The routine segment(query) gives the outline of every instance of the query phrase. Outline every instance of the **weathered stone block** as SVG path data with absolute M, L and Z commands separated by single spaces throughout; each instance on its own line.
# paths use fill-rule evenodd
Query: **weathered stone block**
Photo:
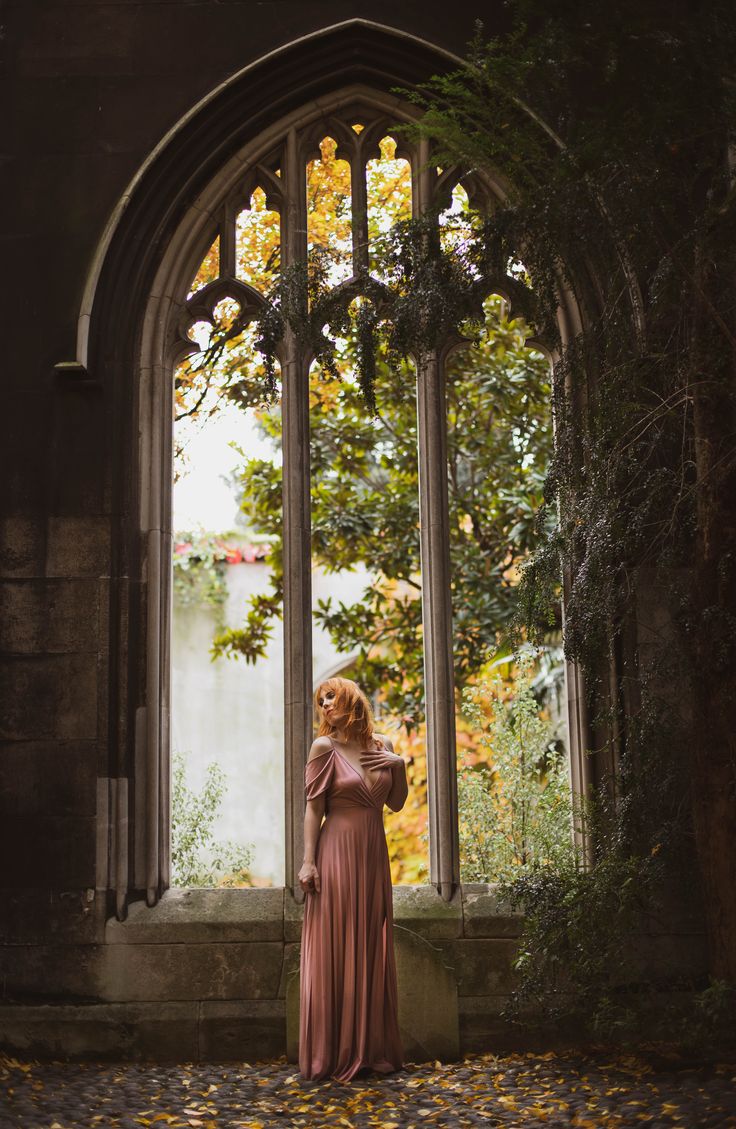
M 288 942 L 301 942 L 304 909 L 304 902 L 299 903 L 294 898 L 290 888 L 285 888 L 284 893 L 284 939 Z
M 102 999 L 117 1001 L 168 999 L 276 999 L 281 975 L 283 944 L 279 942 L 234 943 L 141 944 L 109 944 L 103 947 L 98 973 L 97 992 Z
M 6 945 L 2 952 L 2 999 L 14 1002 L 43 1002 L 92 1003 L 101 1001 L 101 994 L 96 990 L 102 962 L 100 946 L 92 945 Z
M 40 382 L 24 382 L 16 380 L 13 385 L 12 393 L 4 397 L 2 417 L 4 426 L 2 442 L 0 446 L 0 479 L 3 485 L 3 509 L 5 513 L 26 514 L 42 514 L 48 504 L 48 462 L 43 456 L 47 453 L 50 418 L 48 390 L 41 387 Z M 37 575 L 43 575 L 43 549 L 38 559 L 40 565 L 32 571 Z M 33 420 L 34 441 L 29 443 L 29 420 Z M 16 373 L 21 366 L 10 361 L 5 353 L 6 360 Z M 13 352 L 7 333 L 4 337 L 8 344 L 8 352 Z M 14 319 L 7 322 L 8 326 L 17 324 Z M 45 526 L 45 518 L 40 518 L 41 524 Z
M 282 888 L 202 889 L 169 888 L 154 907 L 149 907 L 142 900 L 131 904 L 125 921 L 121 922 L 112 916 L 106 926 L 106 942 L 118 944 L 158 944 L 219 942 L 281 941 L 283 937 L 283 892 Z
M 524 921 L 523 913 L 510 910 L 510 906 L 499 899 L 494 885 L 482 883 L 462 885 L 463 936 L 471 938 L 487 937 L 494 938 L 513 937 L 519 935 Z
M 0 857 L 5 861 L 3 882 L 6 888 L 44 887 L 58 889 L 72 889 L 94 887 L 96 876 L 96 818 L 90 817 L 14 814 L 5 814 L 0 821 Z
M 709 964 L 707 938 L 704 934 L 637 934 L 630 937 L 626 946 L 626 967 L 621 976 L 622 982 L 644 982 L 665 985 L 682 981 L 696 983 L 707 979 Z
M 176 1001 L 147 1004 L 33 1005 L 5 1005 L 0 1008 L 0 1047 L 12 1053 L 33 1057 L 63 1059 L 116 1059 L 164 1062 L 196 1061 L 198 1056 L 198 1004 Z
M 559 1040 L 560 1031 L 552 1029 L 550 1025 L 542 1025 L 538 1019 L 526 1026 L 514 1024 L 500 1014 L 508 999 L 505 995 L 481 997 L 460 997 L 459 1004 L 460 1040 L 462 1053 L 494 1053 L 501 1054 L 532 1049 L 547 1050 Z
M 515 985 L 515 977 L 512 965 L 519 944 L 511 939 L 488 939 L 460 939 L 453 942 L 441 943 L 447 962 L 454 967 L 460 996 L 492 996 L 508 994 Z
M 462 910 L 460 892 L 457 891 L 451 902 L 444 901 L 434 886 L 394 886 L 393 896 L 394 922 L 427 938 L 453 938 L 462 936 Z
M 199 1039 L 199 1056 L 201 1060 L 221 1060 L 258 1061 L 283 1055 L 286 1035 L 285 1005 L 283 1000 L 250 1000 L 246 1001 L 203 1001 L 200 1006 Z
M 98 648 L 99 609 L 98 584 L 95 580 L 33 580 L 6 581 L 0 588 L 0 649 L 16 653 L 42 653 L 93 652 Z
M 106 911 L 104 892 L 88 888 L 59 891 L 35 888 L 26 888 L 22 890 L 0 890 L 0 944 L 9 945 L 79 944 L 88 945 L 102 940 Z
M 108 575 L 110 570 L 110 521 L 106 516 L 92 514 L 83 516 L 51 516 L 48 520 L 48 532 L 46 566 L 46 576 L 51 577 L 84 577 Z
M 286 1053 L 287 1061 L 291 1063 L 298 1063 L 300 1014 L 300 973 L 298 967 L 286 978 L 285 997 L 286 1031 Z
M 287 943 L 284 948 L 282 971 L 279 985 L 278 996 L 282 999 L 286 998 L 288 984 L 293 975 L 299 973 L 301 945 L 296 943 Z
M 97 657 L 93 654 L 66 654 L 5 658 L 0 665 L 0 739 L 15 740 L 40 740 L 47 739 L 76 740 L 94 739 L 97 735 Z
M 6 577 L 30 577 L 43 575 L 46 545 L 46 536 L 45 521 L 34 516 L 13 515 L 0 519 L 0 572 Z
M 96 769 L 97 747 L 96 742 L 27 741 L 23 742 L 7 742 L 0 744 L 0 811 L 20 815 L 74 815 L 88 817 L 96 815 Z
M 446 966 L 442 950 L 423 937 L 402 926 L 396 926 L 394 932 L 399 1001 L 399 1025 L 406 1061 L 426 1061 L 432 1059 L 451 1061 L 460 1055 L 457 986 L 454 971 Z

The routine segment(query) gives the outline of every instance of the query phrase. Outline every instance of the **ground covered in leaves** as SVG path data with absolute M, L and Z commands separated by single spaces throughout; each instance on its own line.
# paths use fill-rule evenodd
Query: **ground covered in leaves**
M 273 1126 L 328 1126 L 418 1129 L 425 1126 L 584 1127 L 678 1127 L 685 1129 L 736 1127 L 736 1062 L 691 1066 L 673 1054 L 605 1054 L 599 1051 L 508 1055 L 471 1055 L 456 1063 L 411 1064 L 397 1074 L 385 1076 L 362 1072 L 350 1083 L 303 1081 L 294 1066 L 282 1059 L 270 1062 L 165 1065 L 19 1061 L 0 1054 L 0 1129 L 139 1129 L 146 1126 L 171 1126 L 175 1129 L 262 1129 Z

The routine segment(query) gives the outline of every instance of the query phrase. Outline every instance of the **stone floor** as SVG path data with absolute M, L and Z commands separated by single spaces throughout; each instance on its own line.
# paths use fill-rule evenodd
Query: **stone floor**
M 295 1067 L 284 1060 L 254 1063 L 156 1065 L 19 1061 L 0 1054 L 0 1129 L 138 1129 L 142 1126 L 171 1126 L 177 1129 L 264 1129 L 271 1126 L 341 1127 L 375 1126 L 384 1129 L 419 1129 L 424 1126 L 651 1127 L 678 1126 L 683 1129 L 736 1127 L 736 1062 L 691 1066 L 659 1050 L 651 1054 L 560 1053 L 468 1056 L 459 1062 L 414 1064 L 391 1076 L 361 1073 L 350 1084 L 302 1081 Z

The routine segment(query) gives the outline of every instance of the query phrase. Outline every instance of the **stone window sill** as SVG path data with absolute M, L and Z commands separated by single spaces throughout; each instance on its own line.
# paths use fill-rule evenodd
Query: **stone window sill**
M 239 942 L 296 942 L 300 941 L 303 906 L 295 901 L 289 889 L 279 888 L 169 888 L 155 906 L 149 907 L 142 901 L 131 903 L 126 920 L 122 922 L 113 917 L 106 922 L 105 940 L 108 944 Z M 450 902 L 445 902 L 431 885 L 393 887 L 394 923 L 429 939 L 453 939 L 461 937 L 513 937 L 518 935 L 523 917 L 499 902 L 494 885 L 465 884 Z

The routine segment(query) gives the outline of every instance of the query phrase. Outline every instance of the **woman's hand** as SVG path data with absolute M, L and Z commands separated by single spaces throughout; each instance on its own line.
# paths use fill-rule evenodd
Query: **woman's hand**
M 361 754 L 360 759 L 361 765 L 369 771 L 376 770 L 386 767 L 393 768 L 399 765 L 404 765 L 404 761 L 402 757 L 389 751 L 385 747 L 375 751 L 368 751 Z
M 315 864 L 313 863 L 304 862 L 298 874 L 298 879 L 302 889 L 306 892 L 315 892 L 319 893 L 321 888 L 320 883 L 320 877 Z
M 390 791 L 385 801 L 392 811 L 399 811 L 405 804 L 408 794 L 408 785 L 405 759 L 392 751 L 392 744 L 388 738 L 375 737 L 380 747 L 376 750 L 367 751 L 360 756 L 361 764 L 369 771 L 388 767 L 392 770 Z

